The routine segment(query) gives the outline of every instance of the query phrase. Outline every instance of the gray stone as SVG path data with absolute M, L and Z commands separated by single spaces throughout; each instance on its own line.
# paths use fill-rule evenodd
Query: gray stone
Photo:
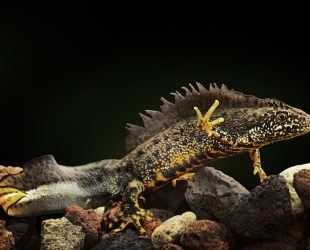
M 64 217 L 60 219 L 51 219 L 43 221 L 42 225 L 41 236 L 41 249 L 44 250 L 77 250 L 83 248 L 85 234 L 83 231 L 82 227 L 78 225 L 74 225 L 70 222 Z
M 188 188 L 185 194 L 186 199 L 193 212 L 196 214 L 198 219 L 209 219 L 213 220 L 216 219 L 222 221 L 226 221 L 226 214 L 229 207 L 237 202 L 237 200 L 244 196 L 249 195 L 249 191 L 245 188 L 238 182 L 232 178 L 217 170 L 211 167 L 206 167 L 199 170 L 192 178 L 189 182 Z
M 190 212 L 186 212 L 181 215 L 178 215 L 171 218 L 167 220 L 153 231 L 151 238 L 154 247 L 158 249 L 162 248 L 165 244 L 170 243 L 176 243 L 180 238 L 186 227 L 191 223 L 195 221 L 196 221 L 196 216 L 194 213 Z
M 272 238 L 278 231 L 286 226 L 293 220 L 294 216 L 291 204 L 291 198 L 285 179 L 281 176 L 269 176 L 266 180 L 252 190 L 250 195 L 242 197 L 237 203 L 230 208 L 228 215 L 230 228 L 238 235 L 244 238 L 252 240 L 267 240 Z
M 104 238 L 101 242 L 92 248 L 92 250 L 151 250 L 153 249 L 152 244 L 150 238 L 144 237 L 139 236 L 138 233 L 134 232 L 131 230 L 126 230 L 125 232 L 121 232 Z

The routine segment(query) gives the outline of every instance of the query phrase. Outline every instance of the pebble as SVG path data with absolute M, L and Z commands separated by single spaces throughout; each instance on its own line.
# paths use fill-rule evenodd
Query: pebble
M 306 208 L 309 212 L 310 210 L 310 169 L 304 169 L 294 174 L 294 176 L 293 185 L 305 209 Z
M 186 249 L 197 250 L 203 249 L 206 250 L 225 250 L 234 249 L 234 245 L 235 245 L 233 237 L 231 231 L 223 224 L 208 220 L 197 220 L 186 227 L 186 228 L 181 237 L 181 245 L 185 246 Z
M 150 238 L 145 237 L 141 237 L 138 233 L 131 230 L 127 230 L 120 233 L 117 233 L 103 238 L 101 242 L 92 248 L 92 250 L 151 250 L 153 249 L 152 244 Z
M 68 206 L 67 209 L 65 216 L 72 224 L 76 225 L 80 225 L 83 229 L 85 236 L 84 246 L 91 246 L 98 242 L 99 237 L 99 234 L 101 227 L 96 215 L 95 211 L 92 209 L 88 209 L 86 210 L 78 206 L 72 205 L 73 206 Z
M 290 194 L 292 207 L 294 212 L 296 215 L 301 214 L 304 212 L 304 209 L 300 199 L 293 186 L 293 184 L 294 174 L 298 172 L 303 169 L 310 169 L 310 163 L 306 163 L 308 164 L 297 165 L 286 169 L 279 174 L 285 178 L 287 186 L 288 186 Z
M 41 234 L 41 250 L 57 250 L 55 249 L 64 250 L 79 250 L 83 248 L 85 235 L 81 226 L 72 224 L 67 218 L 64 217 L 60 219 L 51 219 L 43 221 L 42 225 Z
M 165 244 L 170 243 L 177 243 L 179 240 L 186 227 L 191 223 L 195 221 L 196 221 L 196 216 L 194 213 L 190 212 L 186 212 L 181 215 L 177 215 L 165 221 L 165 222 L 155 229 L 151 237 L 154 247 L 158 249 L 162 248 Z

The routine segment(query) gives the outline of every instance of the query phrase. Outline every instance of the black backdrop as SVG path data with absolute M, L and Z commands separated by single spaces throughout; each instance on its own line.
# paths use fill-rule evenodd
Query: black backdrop
M 123 20 L 125 27 L 116 24 L 117 15 L 110 19 L 95 7 L 78 6 L 44 7 L 32 7 L 17 5 L 4 10 L 0 18 L 0 132 L 0 164 L 5 165 L 17 165 L 43 154 L 53 154 L 59 163 L 67 165 L 81 164 L 106 158 L 120 158 L 125 154 L 124 141 L 126 134 L 124 127 L 126 122 L 142 124 L 137 114 L 145 109 L 158 109 L 160 96 L 169 97 L 169 93 L 191 82 L 198 81 L 207 85 L 211 82 L 224 83 L 229 87 L 242 92 L 260 97 L 273 97 L 310 112 L 309 94 L 307 87 L 309 80 L 309 39 L 305 30 L 275 28 L 267 31 L 254 30 L 250 32 L 215 29 L 202 28 L 198 32 L 180 28 L 166 30 L 138 29 L 129 25 Z M 274 174 L 292 165 L 309 162 L 308 148 L 309 144 L 309 136 L 304 136 L 293 140 L 272 145 L 262 150 L 262 162 L 267 173 Z M 215 162 L 211 164 L 231 175 L 249 187 L 253 187 L 259 181 L 252 176 L 251 162 L 246 155 Z

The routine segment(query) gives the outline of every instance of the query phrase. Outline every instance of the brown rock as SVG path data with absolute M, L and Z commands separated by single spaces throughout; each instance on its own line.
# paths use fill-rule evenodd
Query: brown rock
M 182 250 L 184 249 L 180 246 L 175 244 L 169 243 L 165 245 L 162 249 L 163 250 Z
M 152 234 L 155 229 L 156 228 L 162 224 L 162 223 L 159 219 L 155 219 L 152 221 L 147 221 L 147 220 L 143 218 L 141 219 L 141 223 L 142 227 L 146 230 L 146 236 L 151 237 Z
M 187 248 L 193 250 L 198 250 L 202 249 L 209 250 L 226 250 L 234 248 L 234 240 L 232 235 L 229 229 L 225 225 L 208 220 L 198 220 L 198 221 L 191 223 L 185 230 L 181 237 L 181 244 Z
M 15 245 L 14 238 L 12 232 L 9 231 L 5 229 L 5 221 L 0 220 L 0 250 L 8 250 L 13 249 L 14 245 Z
M 83 230 L 85 234 L 85 240 L 84 245 L 86 246 L 90 246 L 96 243 L 99 239 L 99 234 L 101 227 L 99 222 L 93 209 L 89 209 L 85 210 L 83 208 L 73 205 L 68 207 L 67 206 L 67 210 L 65 216 L 72 224 L 82 226 Z
M 20 173 L 23 169 L 19 167 L 10 167 L 12 166 L 5 167 L 0 165 L 0 180 L 4 177 L 8 175 L 12 175 Z
M 104 227 L 108 228 L 109 223 L 116 217 L 120 210 L 121 206 L 121 204 L 116 202 L 114 203 L 113 204 L 110 209 L 106 211 L 103 215 L 103 219 L 102 222 L 104 226 Z
M 293 185 L 298 195 L 301 200 L 304 207 L 308 210 L 310 210 L 310 170 L 308 169 L 304 169 L 294 174 L 294 176 Z

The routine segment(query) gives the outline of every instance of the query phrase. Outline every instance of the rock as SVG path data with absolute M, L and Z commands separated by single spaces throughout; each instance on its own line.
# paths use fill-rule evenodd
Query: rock
M 286 184 L 284 177 L 280 176 L 269 176 L 266 180 L 252 190 L 250 195 L 242 197 L 239 201 L 230 208 L 228 213 L 229 223 L 231 230 L 241 237 L 246 239 L 255 240 L 266 240 L 270 239 L 281 229 L 290 223 L 294 217 L 292 209 L 290 193 Z
M 151 237 L 152 234 L 155 229 L 162 224 L 161 220 L 155 218 L 154 217 L 152 221 L 149 221 L 144 218 L 143 217 L 140 221 L 142 226 L 145 230 L 146 232 L 146 236 Z
M 72 224 L 82 226 L 85 236 L 84 246 L 89 246 L 93 245 L 97 242 L 99 238 L 99 234 L 101 227 L 96 215 L 95 211 L 93 209 L 89 209 L 85 210 L 82 208 L 78 206 L 73 205 L 68 207 L 67 206 L 67 210 L 65 216 Z
M 181 215 L 178 215 L 171 218 L 165 221 L 165 222 L 155 229 L 152 235 L 152 242 L 154 247 L 158 249 L 162 248 L 165 244 L 170 243 L 177 243 L 180 238 L 186 227 L 191 223 L 195 221 L 196 221 L 196 216 L 194 213 L 190 212 L 186 212 Z
M 162 249 L 163 250 L 182 250 L 184 249 L 180 246 L 175 244 L 169 243 L 165 245 L 164 246 Z
M 278 233 L 277 233 L 272 241 L 266 241 L 254 243 L 244 246 L 241 250 L 253 250 L 276 249 L 283 250 L 281 249 L 288 250 L 304 250 L 306 246 L 307 235 L 309 230 L 309 226 L 306 222 L 305 218 L 298 218 L 298 219 Z
M 145 237 L 141 237 L 137 234 L 139 233 L 134 232 L 131 230 L 126 230 L 125 232 L 117 233 L 105 238 L 98 244 L 91 249 L 94 250 L 145 250 L 151 250 L 153 249 L 152 244 L 150 238 Z
M 15 243 L 15 248 L 18 249 L 40 249 L 40 238 L 38 234 L 35 229 L 35 222 L 32 218 L 28 219 L 15 218 L 11 218 L 7 227 L 7 230 L 11 231 L 13 235 Z
M 172 211 L 167 210 L 163 209 L 152 208 L 147 210 L 151 211 L 153 214 L 153 218 L 157 219 L 163 222 L 170 218 L 174 215 Z
M 304 169 L 294 174 L 293 185 L 298 195 L 301 200 L 304 207 L 308 210 L 310 210 L 310 169 Z
M 15 244 L 14 238 L 12 232 L 6 230 L 5 225 L 6 225 L 5 221 L 0 220 L 0 250 L 9 250 L 14 248 Z
M 53 250 L 57 249 L 68 250 L 73 250 L 82 249 L 84 241 L 85 235 L 81 226 L 72 224 L 67 218 L 64 217 L 60 219 L 51 219 L 43 221 L 42 225 L 41 234 L 41 250 Z
M 186 249 L 197 250 L 203 249 L 208 250 L 223 250 L 234 249 L 234 239 L 229 229 L 223 224 L 215 222 L 208 220 L 198 220 L 194 222 L 187 226 L 181 237 L 181 243 Z
M 296 192 L 296 191 L 293 186 L 293 178 L 294 174 L 298 172 L 303 169 L 310 169 L 310 163 L 307 164 L 299 165 L 291 167 L 282 171 L 279 175 L 283 176 L 285 178 L 287 185 L 289 189 L 291 200 L 292 208 L 295 214 L 302 214 L 304 210 L 303 206 L 299 197 Z
M 105 213 L 105 207 L 99 207 L 94 210 L 96 214 L 97 219 L 99 222 L 100 223 L 102 222 L 104 213 Z
M 184 194 L 187 188 L 187 182 L 185 181 L 178 181 L 175 188 L 172 184 L 169 184 L 162 187 L 154 192 L 150 192 L 145 194 L 145 201 L 146 199 L 145 205 L 142 206 L 145 208 L 157 208 L 172 211 L 174 215 L 175 214 L 180 214 L 190 210 L 190 208 L 187 203 Z
M 189 185 L 186 191 L 185 196 L 188 203 L 192 210 L 197 216 L 198 219 L 216 219 L 223 222 L 226 221 L 226 214 L 228 209 L 231 205 L 235 204 L 237 200 L 244 196 L 249 195 L 249 191 L 243 187 L 240 183 L 234 180 L 234 179 L 215 169 L 210 167 L 206 167 L 199 170 L 193 178 L 189 181 Z
M 289 243 L 290 244 L 288 244 L 281 242 L 257 242 L 259 243 L 255 243 L 247 245 L 242 248 L 242 250 L 297 250 L 296 248 Z

